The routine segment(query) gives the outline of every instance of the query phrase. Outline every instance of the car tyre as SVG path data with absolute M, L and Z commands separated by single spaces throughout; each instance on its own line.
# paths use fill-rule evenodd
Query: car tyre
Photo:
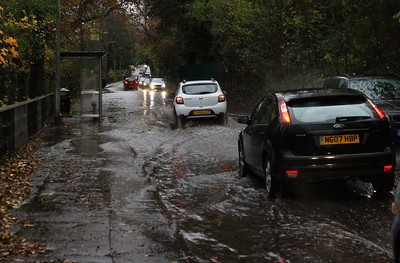
M 372 181 L 372 184 L 375 191 L 382 194 L 386 193 L 392 190 L 393 190 L 394 184 L 394 175 L 385 175 L 387 176 L 382 176 Z
M 393 252 L 395 259 L 394 263 L 399 263 L 400 261 L 400 234 L 398 222 L 395 221 L 393 224 L 394 224 L 392 227 L 392 233 L 393 235 L 392 239 L 393 245 Z M 396 217 L 395 220 L 398 220 Z
M 223 126 L 225 126 L 227 123 L 228 122 L 227 117 L 228 117 L 226 113 L 224 114 L 220 114 L 219 117 L 219 123 Z
M 247 175 L 248 171 L 248 169 L 245 162 L 245 157 L 243 143 L 242 141 L 239 141 L 238 149 L 239 153 L 239 176 L 244 177 Z
M 183 129 L 184 127 L 185 121 L 184 116 L 177 116 L 175 113 L 176 128 L 179 129 Z
M 283 193 L 283 185 L 282 183 L 273 172 L 272 165 L 271 167 L 271 163 L 268 159 L 267 161 L 266 159 L 264 172 L 265 176 L 265 185 L 266 193 L 269 198 L 275 198 L 282 197 Z

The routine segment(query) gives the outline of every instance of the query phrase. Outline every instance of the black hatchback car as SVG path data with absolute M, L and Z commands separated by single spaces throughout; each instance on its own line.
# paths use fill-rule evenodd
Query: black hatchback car
M 395 145 L 400 145 L 400 77 L 392 74 L 382 74 L 378 75 L 359 76 L 339 75 L 328 78 L 325 82 L 323 88 L 349 88 L 357 90 L 368 96 L 378 107 L 382 109 L 389 119 L 390 123 L 392 127 L 393 137 Z
M 265 186 L 268 194 L 271 198 L 282 193 L 286 180 L 305 181 L 317 181 L 335 179 L 360 179 L 372 183 L 375 190 L 383 192 L 392 190 L 394 183 L 395 158 L 389 122 L 384 113 L 362 93 L 351 89 L 310 89 L 306 90 L 293 90 L 267 94 L 257 105 L 251 116 L 240 116 L 237 122 L 248 125 L 240 132 L 238 140 L 239 162 L 239 173 L 243 176 L 250 170 L 265 179 Z

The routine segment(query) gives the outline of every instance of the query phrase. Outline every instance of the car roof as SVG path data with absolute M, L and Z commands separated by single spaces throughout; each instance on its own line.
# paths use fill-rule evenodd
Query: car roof
M 375 74 L 357 75 L 350 75 L 346 74 L 336 75 L 329 78 L 327 79 L 334 78 L 345 78 L 350 80 L 355 79 L 400 79 L 400 76 L 396 74 L 392 73 L 383 73 L 379 74 Z
M 275 94 L 282 97 L 287 101 L 294 99 L 309 98 L 318 97 L 339 96 L 364 96 L 362 93 L 356 90 L 350 89 L 332 88 L 328 89 L 322 88 L 315 88 L 311 89 L 305 89 L 289 90 L 276 92 Z
M 185 80 L 181 82 L 182 85 L 195 84 L 202 84 L 206 83 L 215 84 L 217 83 L 217 81 L 212 79 L 211 80 L 209 79 L 205 80 L 199 80 L 185 81 Z

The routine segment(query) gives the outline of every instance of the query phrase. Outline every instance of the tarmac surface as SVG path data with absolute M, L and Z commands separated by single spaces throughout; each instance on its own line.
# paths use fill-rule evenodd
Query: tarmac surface
M 63 125 L 46 128 L 38 136 L 46 144 L 39 152 L 43 161 L 33 176 L 33 193 L 15 213 L 20 222 L 12 231 L 28 239 L 47 244 L 50 251 L 49 255 L 39 255 L 35 258 L 13 258 L 17 262 L 51 262 L 59 260 L 75 262 L 170 262 L 174 258 L 179 258 L 173 244 L 165 234 L 173 231 L 161 216 L 160 207 L 153 195 L 152 187 L 145 176 L 136 176 L 143 174 L 142 168 L 135 160 L 137 153 L 129 144 L 126 137 L 116 139 L 120 132 L 125 133 L 121 128 L 126 117 L 132 113 L 127 113 L 122 100 L 119 106 L 113 105 L 112 98 L 104 104 L 104 116 L 102 124 L 91 119 L 82 119 L 73 112 L 72 116 L 63 117 Z M 143 132 L 142 128 L 147 129 L 143 119 L 138 117 L 134 124 L 141 127 L 138 132 Z M 111 111 L 122 109 L 115 114 Z M 141 115 L 144 110 L 139 107 Z
M 271 201 L 266 198 L 262 180 L 251 176 L 238 177 L 237 135 L 243 126 L 235 122 L 231 115 L 226 126 L 205 122 L 187 123 L 185 130 L 175 128 L 169 92 L 125 91 L 120 83 L 108 87 L 107 92 L 103 94 L 103 119 L 101 123 L 88 119 L 82 119 L 74 111 L 70 117 L 63 117 L 63 125 L 45 129 L 39 136 L 45 145 L 39 152 L 42 162 L 33 176 L 33 193 L 15 213 L 20 222 L 12 231 L 30 240 L 46 244 L 50 250 L 47 255 L 12 258 L 13 262 L 168 262 L 373 262 L 390 262 L 392 258 L 390 227 L 392 219 L 389 209 L 393 196 L 376 197 L 371 186 L 361 182 L 298 187 L 287 198 Z

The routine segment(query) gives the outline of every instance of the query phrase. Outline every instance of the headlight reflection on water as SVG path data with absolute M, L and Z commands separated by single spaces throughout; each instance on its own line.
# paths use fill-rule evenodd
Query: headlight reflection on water
M 144 111 L 143 115 L 147 117 L 148 111 L 154 109 L 155 105 L 155 103 L 158 99 L 159 102 L 157 103 L 161 105 L 166 105 L 166 101 L 165 100 L 167 97 L 167 91 L 163 91 L 149 90 L 142 89 L 143 95 L 143 107 Z

